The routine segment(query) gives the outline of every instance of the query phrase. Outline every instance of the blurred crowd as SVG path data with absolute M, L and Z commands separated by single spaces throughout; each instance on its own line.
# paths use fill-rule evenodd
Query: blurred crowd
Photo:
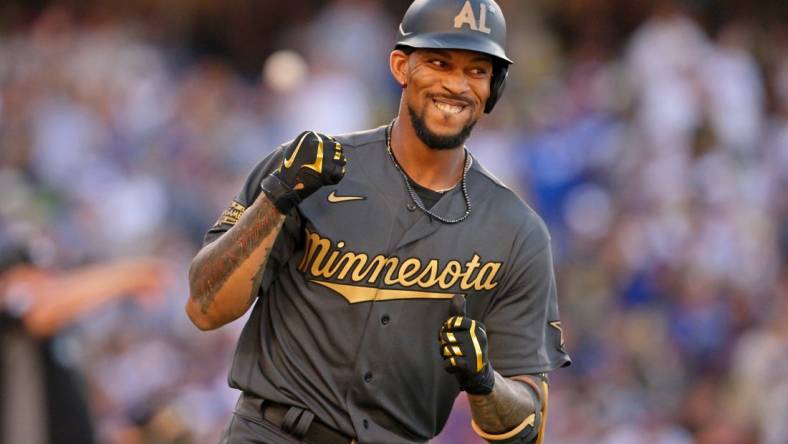
M 788 48 L 788 22 L 731 13 L 708 23 L 709 3 L 656 1 L 629 22 L 605 13 L 602 1 L 527 2 L 501 1 L 510 26 L 510 55 L 515 61 L 503 101 L 476 129 L 467 146 L 484 165 L 514 189 L 545 218 L 552 232 L 564 332 L 574 366 L 552 373 L 547 443 L 784 444 L 788 441 Z M 307 128 L 337 134 L 382 125 L 393 117 L 400 89 L 389 77 L 387 61 L 398 19 L 407 2 L 395 7 L 371 0 L 336 0 L 316 3 L 305 15 L 302 7 L 288 30 L 270 36 L 272 52 L 261 54 L 259 71 L 249 74 L 223 58 L 152 36 L 141 21 L 106 14 L 89 20 L 65 6 L 47 6 L 21 25 L 0 32 L 0 246 L 25 244 L 35 266 L 59 271 L 126 258 L 156 257 L 172 278 L 161 284 L 161 296 L 142 304 L 123 298 L 90 310 L 53 336 L 54 357 L 83 376 L 99 443 L 111 444 L 216 442 L 238 394 L 227 387 L 226 376 L 242 320 L 214 332 L 199 333 L 184 315 L 187 268 L 206 231 L 232 199 L 253 165 L 280 143 Z M 436 443 L 477 443 L 463 398 Z

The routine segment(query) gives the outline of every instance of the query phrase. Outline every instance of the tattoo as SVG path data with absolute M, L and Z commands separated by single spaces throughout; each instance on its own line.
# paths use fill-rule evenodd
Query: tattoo
M 526 417 L 533 413 L 535 407 L 529 390 L 524 383 L 506 378 L 496 372 L 493 392 L 488 395 L 469 395 L 468 397 L 474 420 L 479 427 L 486 432 L 493 434 L 498 434 L 510 431 L 522 423 Z
M 237 224 L 221 237 L 214 242 L 218 243 L 207 252 L 190 274 L 191 286 L 195 289 L 193 296 L 200 303 L 201 311 L 205 314 L 219 291 L 232 274 L 260 245 L 282 222 L 284 218 L 268 199 L 260 198 L 247 212 L 242 215 Z M 262 278 L 262 270 L 253 278 L 253 291 L 250 300 L 254 297 L 257 290 L 257 286 Z M 270 251 L 269 247 L 265 253 L 266 259 Z

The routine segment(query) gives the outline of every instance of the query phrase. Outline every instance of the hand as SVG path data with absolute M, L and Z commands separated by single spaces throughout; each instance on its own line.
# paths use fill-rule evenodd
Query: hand
M 118 275 L 118 281 L 124 276 L 131 277 L 127 290 L 137 303 L 146 308 L 152 308 L 164 302 L 166 289 L 174 280 L 174 273 L 172 269 L 173 265 L 159 258 L 147 257 L 139 258 L 129 259 L 120 263 L 118 268 L 122 271 L 123 275 Z
M 284 151 L 282 163 L 278 169 L 263 180 L 261 187 L 280 212 L 287 215 L 291 209 L 322 186 L 336 184 L 341 180 L 345 172 L 346 159 L 343 153 L 341 144 L 329 136 L 311 131 L 300 134 Z
M 485 395 L 491 393 L 494 385 L 494 372 L 488 360 L 487 345 L 487 338 L 484 324 L 465 316 L 465 297 L 458 294 L 452 299 L 450 318 L 444 322 L 439 334 L 439 338 L 441 354 L 444 360 L 444 366 L 447 372 L 454 374 L 460 384 L 460 388 L 470 394 L 479 395 Z

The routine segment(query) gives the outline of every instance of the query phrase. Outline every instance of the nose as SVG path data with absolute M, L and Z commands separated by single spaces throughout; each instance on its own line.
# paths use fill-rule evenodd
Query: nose
M 446 73 L 443 79 L 442 84 L 443 88 L 449 93 L 455 95 L 464 95 L 470 88 L 470 86 L 467 77 L 463 71 L 459 69 L 455 69 Z

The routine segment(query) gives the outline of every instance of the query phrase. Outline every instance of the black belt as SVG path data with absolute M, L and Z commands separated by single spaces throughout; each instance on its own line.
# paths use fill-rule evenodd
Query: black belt
M 298 407 L 290 406 L 263 399 L 247 393 L 242 393 L 235 410 L 239 413 L 248 415 L 253 414 L 274 425 L 290 435 L 309 444 L 357 444 L 356 439 L 349 437 L 318 421 L 312 412 Z

